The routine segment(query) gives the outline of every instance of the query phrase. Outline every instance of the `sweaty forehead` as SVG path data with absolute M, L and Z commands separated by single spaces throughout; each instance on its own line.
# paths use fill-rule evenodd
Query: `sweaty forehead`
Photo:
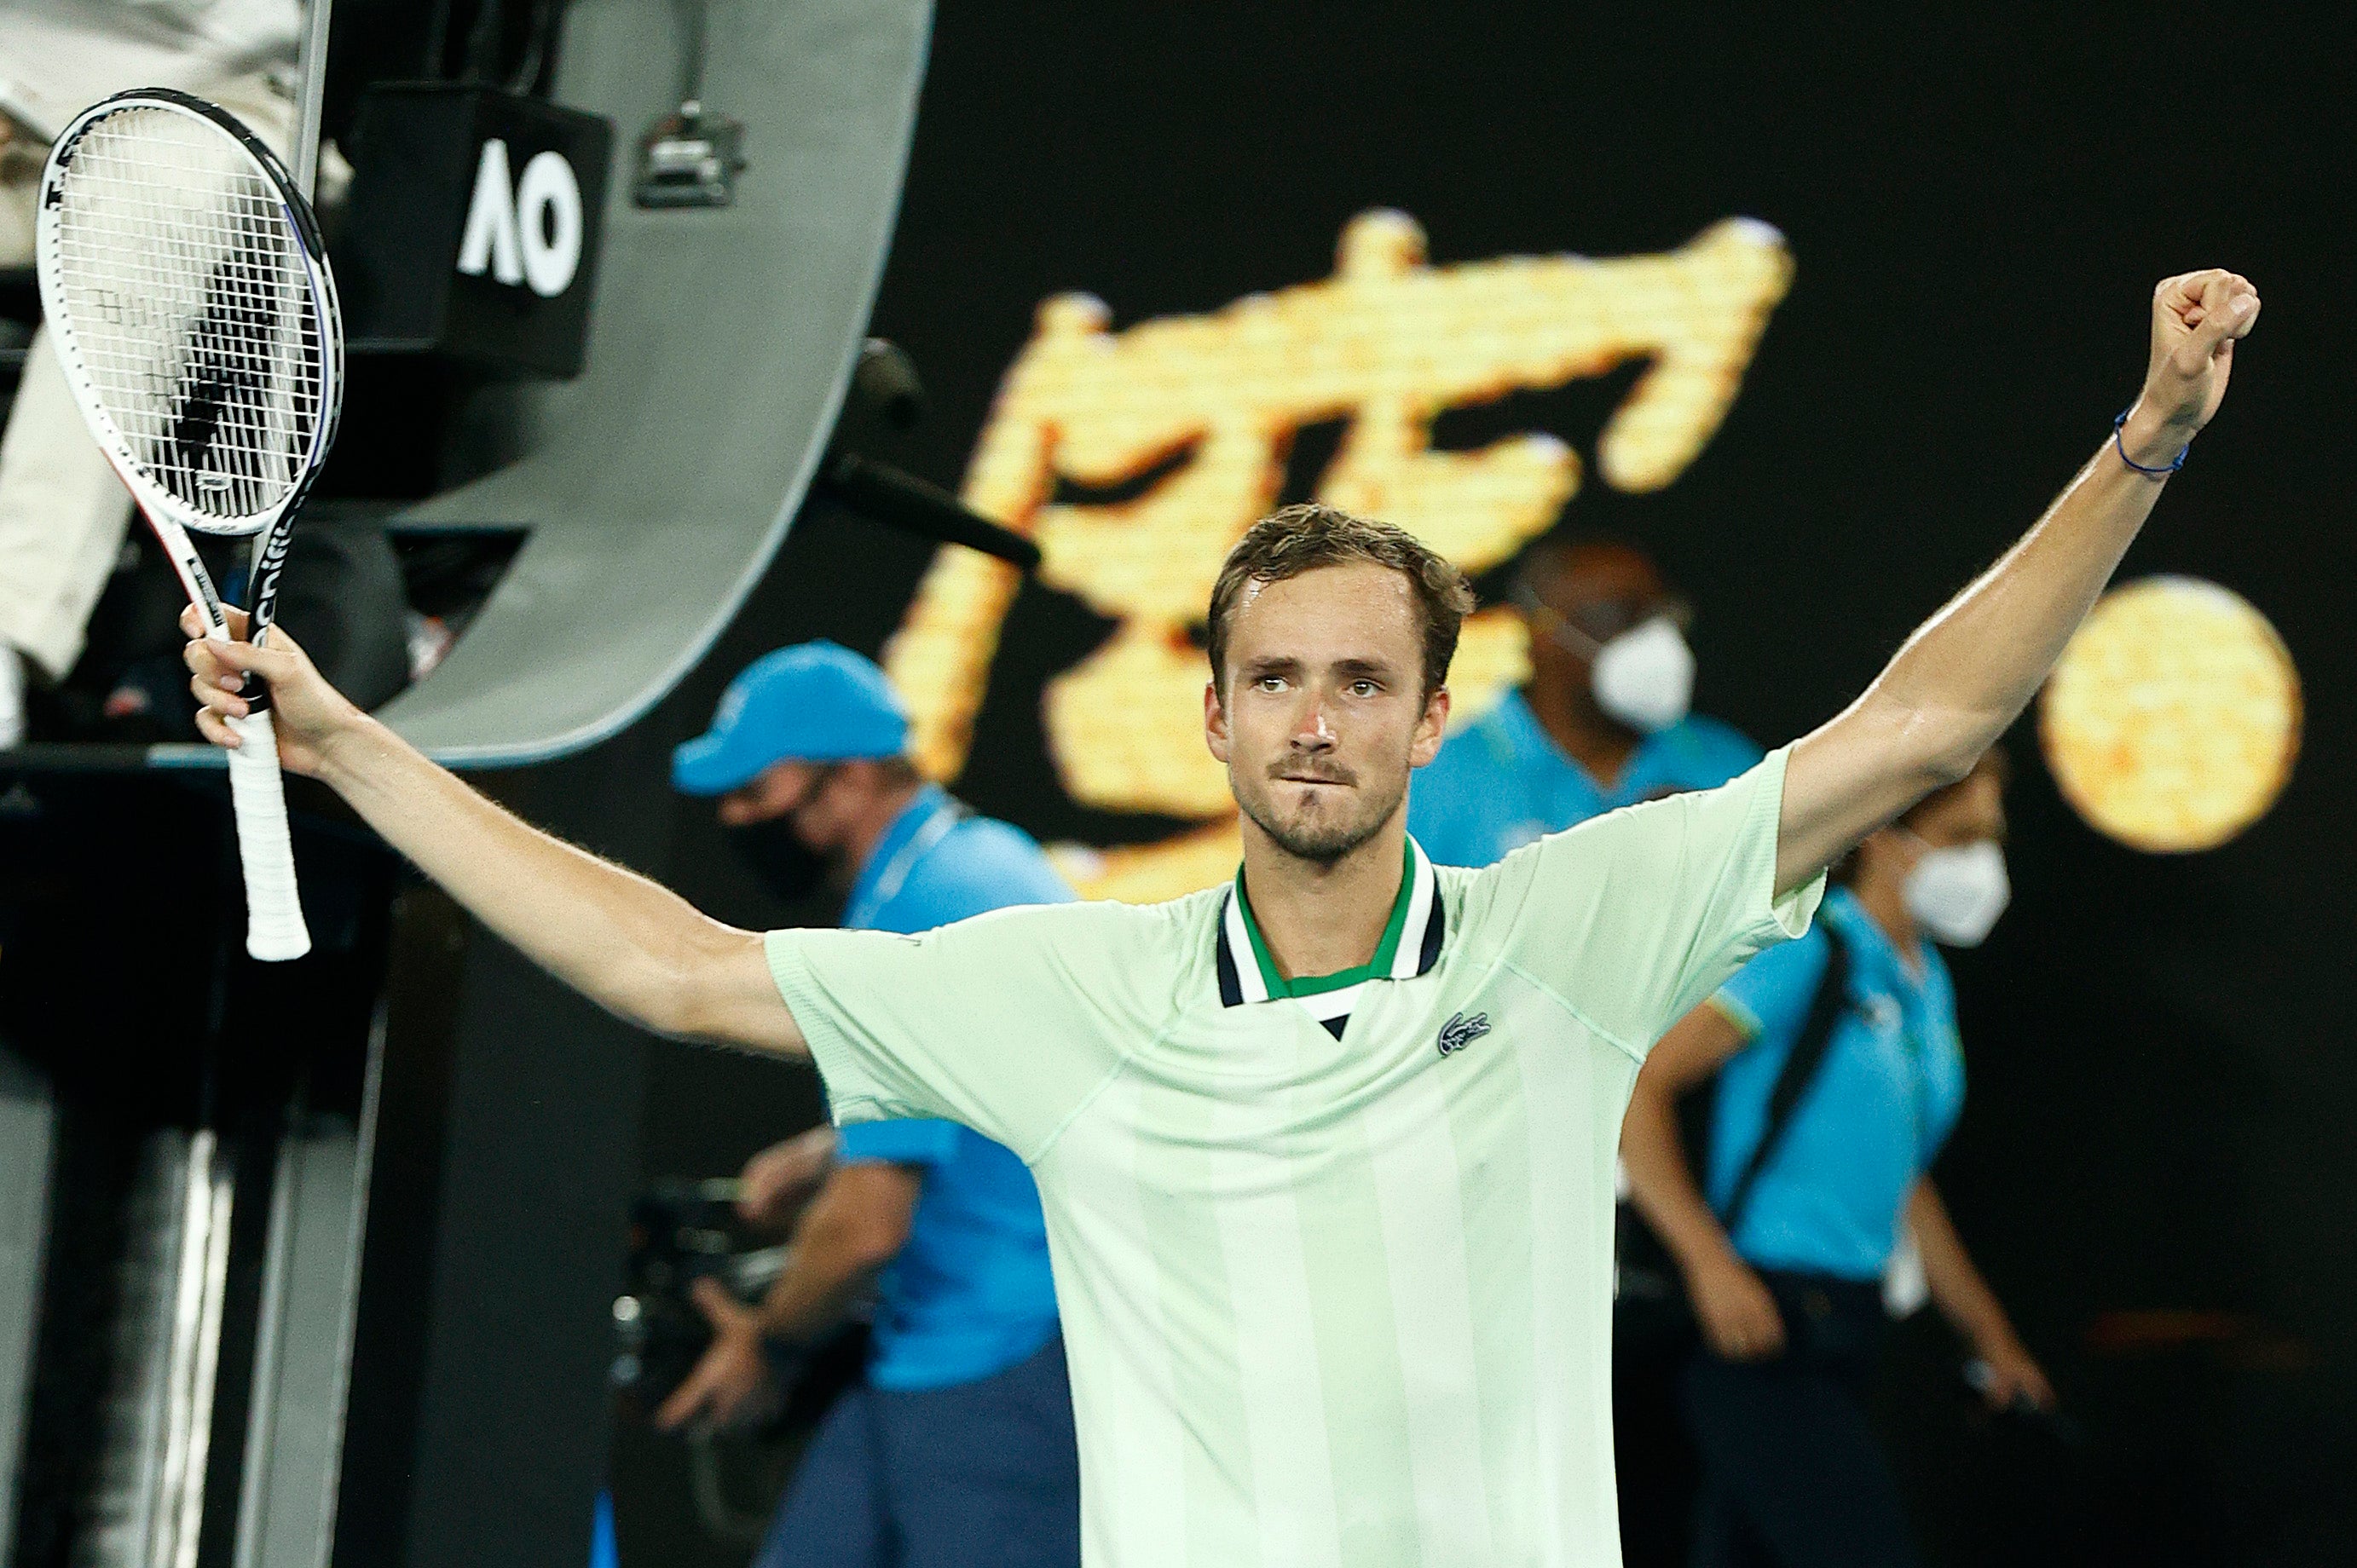
M 1321 663 L 1342 659 L 1370 660 L 1412 667 L 1421 660 L 1421 628 L 1414 592 L 1403 574 L 1370 562 L 1319 568 L 1275 582 L 1249 582 L 1240 594 L 1229 623 L 1229 658 L 1232 668 L 1250 659 L 1286 658 Z

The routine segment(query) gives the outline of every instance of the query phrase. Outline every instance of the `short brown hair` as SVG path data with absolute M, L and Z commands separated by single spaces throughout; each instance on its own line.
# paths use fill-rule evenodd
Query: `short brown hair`
M 1208 609 L 1206 648 L 1214 684 L 1224 691 L 1228 623 L 1247 584 L 1279 582 L 1324 567 L 1365 561 L 1397 572 L 1408 579 L 1422 618 L 1424 696 L 1427 697 L 1445 683 L 1463 620 L 1474 607 L 1474 596 L 1459 570 L 1403 528 L 1364 520 L 1321 503 L 1302 503 L 1284 508 L 1254 524 L 1231 551 L 1216 580 Z

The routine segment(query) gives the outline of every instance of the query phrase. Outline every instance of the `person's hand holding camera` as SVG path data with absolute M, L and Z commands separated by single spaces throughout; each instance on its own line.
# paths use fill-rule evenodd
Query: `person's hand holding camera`
M 707 1431 L 755 1424 L 776 1413 L 781 1398 L 764 1349 L 760 1315 L 737 1300 L 716 1280 L 708 1277 L 695 1281 L 690 1294 L 713 1328 L 714 1338 L 689 1375 L 657 1411 L 653 1423 L 660 1431 L 676 1431 L 692 1423 Z

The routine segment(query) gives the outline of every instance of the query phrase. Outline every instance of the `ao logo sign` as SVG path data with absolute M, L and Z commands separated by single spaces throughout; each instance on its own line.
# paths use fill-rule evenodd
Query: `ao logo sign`
M 542 297 L 555 297 L 571 284 L 579 266 L 583 231 L 582 197 L 576 178 L 567 161 L 554 150 L 540 152 L 526 164 L 520 180 L 511 180 L 507 145 L 494 138 L 483 145 L 457 267 L 459 273 L 479 276 L 489 270 L 497 282 L 511 285 L 526 284 Z

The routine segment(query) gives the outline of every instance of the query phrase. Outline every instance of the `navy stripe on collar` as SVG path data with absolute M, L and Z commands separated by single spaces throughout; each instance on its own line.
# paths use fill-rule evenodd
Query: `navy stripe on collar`
M 1444 905 L 1436 886 L 1430 914 L 1421 943 L 1415 973 L 1420 975 L 1430 971 L 1437 961 L 1446 931 L 1446 917 Z
M 1413 861 L 1413 887 L 1409 931 L 1404 934 L 1390 975 L 1374 978 L 1406 979 L 1428 973 L 1437 962 L 1447 937 L 1447 913 L 1431 862 L 1411 835 L 1408 842 Z M 1257 963 L 1251 952 L 1232 881 L 1223 896 L 1219 919 L 1215 923 L 1215 961 L 1222 1005 L 1231 1007 L 1270 1000 Z M 1421 937 L 1415 933 L 1421 915 Z
M 1226 937 L 1225 907 L 1223 903 L 1220 933 L 1215 944 L 1215 953 L 1222 1005 L 1230 1007 L 1242 1004 L 1244 999 L 1239 976 L 1237 962 Z M 1232 886 L 1225 897 L 1231 900 L 1235 897 Z

